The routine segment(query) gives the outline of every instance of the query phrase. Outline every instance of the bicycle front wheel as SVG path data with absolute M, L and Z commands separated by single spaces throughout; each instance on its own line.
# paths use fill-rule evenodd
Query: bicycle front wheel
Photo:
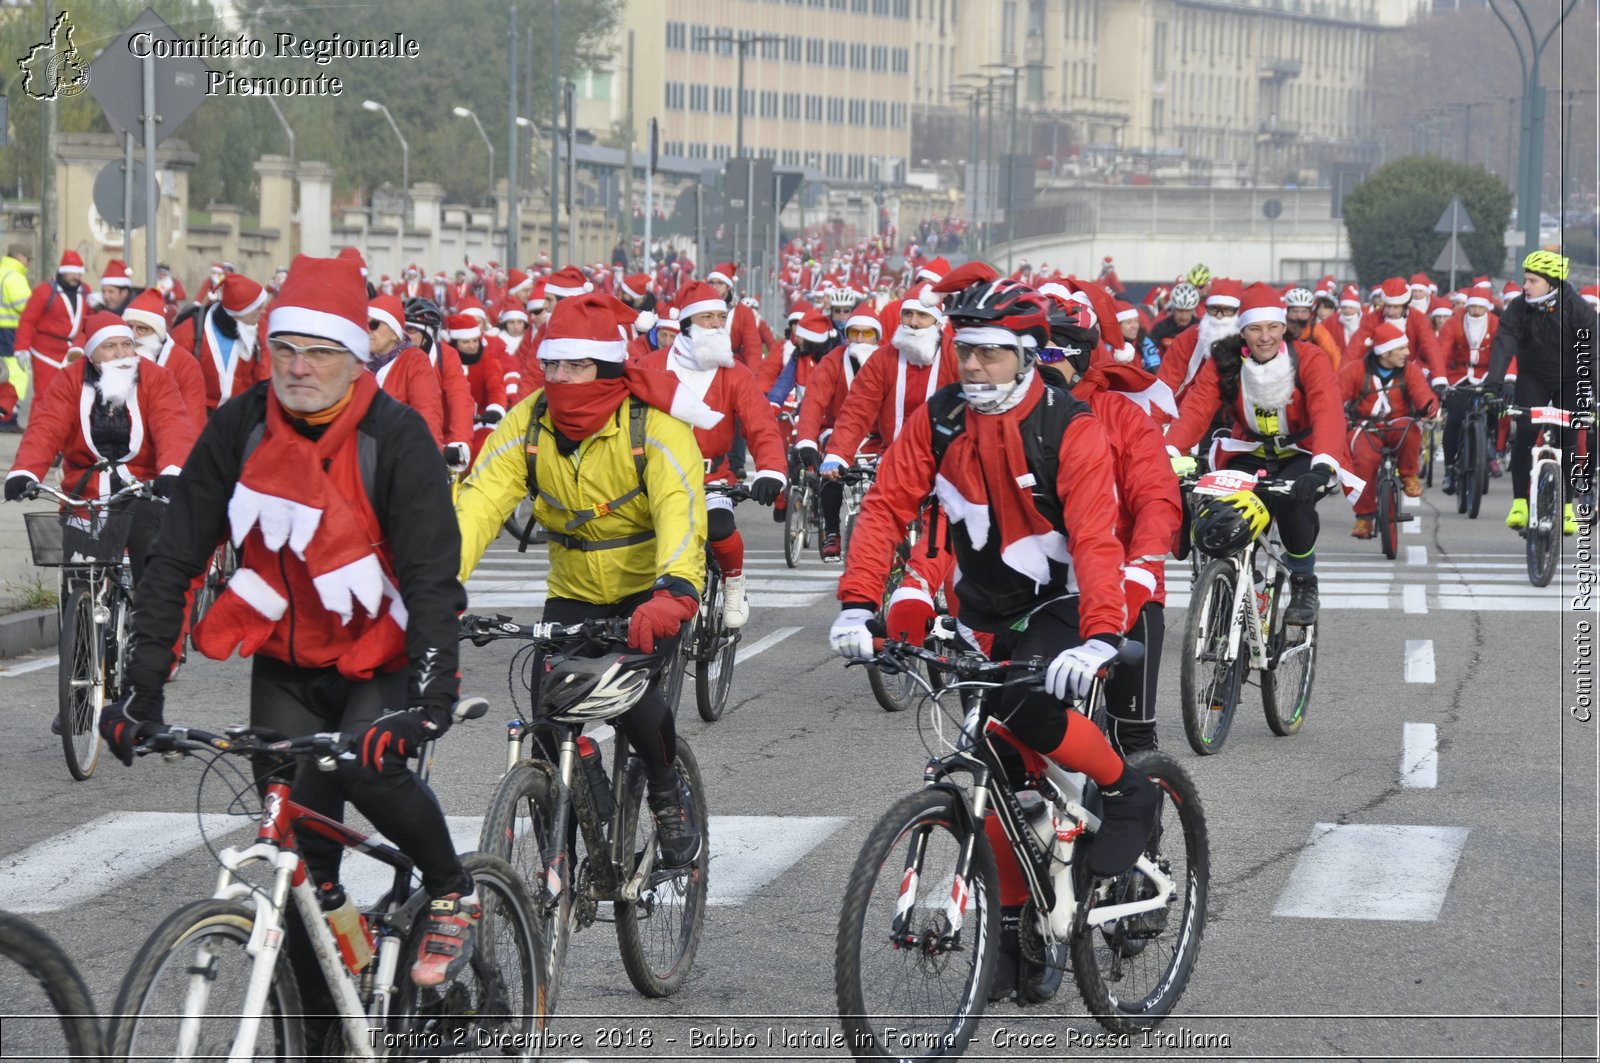
M 1170 755 L 1154 749 L 1130 755 L 1127 765 L 1146 774 L 1162 790 L 1162 801 L 1148 856 L 1173 881 L 1174 891 L 1166 907 L 1093 927 L 1083 927 L 1071 940 L 1070 953 L 1074 977 L 1089 1011 L 1106 1028 L 1123 1034 L 1156 1026 L 1171 1013 L 1186 988 L 1196 962 L 1205 925 L 1209 890 L 1209 842 L 1204 813 L 1193 781 Z M 1142 873 L 1134 869 L 1112 882 L 1104 903 L 1114 904 L 1157 895 Z
M 570 851 L 557 870 L 559 894 L 552 898 L 543 851 L 552 840 L 555 800 L 555 779 L 550 764 L 539 760 L 521 763 L 502 779 L 489 806 L 480 833 L 479 850 L 504 861 L 528 888 L 541 930 L 545 1004 L 548 1014 L 555 1014 L 563 980 L 565 960 L 574 924 L 575 901 L 572 869 L 584 863 L 585 853 Z M 575 831 L 574 851 L 582 847 L 581 832 Z
M 706 722 L 715 722 L 721 718 L 727 706 L 735 669 L 739 633 L 727 629 L 719 622 L 714 637 L 714 648 L 708 658 L 696 662 L 696 700 L 699 714 Z
M 236 902 L 209 899 L 187 905 L 169 916 L 138 951 L 120 989 L 107 1032 L 108 1054 L 112 1060 L 147 1059 L 197 1060 L 228 1057 L 239 1048 L 251 1058 L 287 1061 L 302 1059 L 304 1052 L 300 997 L 286 951 L 280 951 L 272 970 L 266 1005 L 253 1045 L 235 1045 L 255 960 L 245 951 L 254 930 L 255 908 Z
M 1553 462 L 1541 462 L 1534 478 L 1533 504 L 1530 508 L 1526 545 L 1528 576 L 1533 587 L 1545 587 L 1550 583 L 1555 569 L 1562 533 L 1562 494 L 1558 464 Z
M 1469 519 L 1476 519 L 1480 513 L 1482 497 L 1488 483 L 1488 451 L 1487 430 L 1485 424 L 1480 421 L 1471 426 L 1470 430 L 1463 434 L 1462 445 L 1469 448 L 1462 464 L 1467 471 L 1466 483 L 1457 486 L 1461 502 Z
M 805 545 L 810 506 L 809 489 L 803 485 L 790 486 L 784 525 L 784 556 L 787 567 L 792 569 L 798 566 Z
M 1282 625 L 1281 620 L 1274 619 L 1279 629 L 1273 639 L 1274 650 L 1269 667 L 1260 676 L 1264 714 L 1269 727 L 1276 736 L 1288 736 L 1297 732 L 1302 725 L 1308 707 L 1314 680 L 1317 645 L 1315 624 L 1301 628 Z
M 6 1001 L 6 1011 L 17 1017 L 7 1020 L 5 1044 L 7 1058 L 63 1059 L 68 1058 L 98 1059 L 104 1051 L 100 1025 L 90 993 L 73 963 L 48 935 L 20 916 L 0 911 L 0 998 Z
M 681 733 L 676 740 L 676 767 L 689 788 L 691 809 L 702 839 L 699 855 L 686 870 L 663 871 L 656 851 L 652 871 L 640 884 L 636 900 L 618 897 L 613 904 L 620 955 L 633 986 L 646 997 L 665 997 L 678 991 L 686 981 L 693 964 L 704 927 L 711 842 L 705 793 L 697 761 Z M 654 821 L 645 802 L 646 784 L 643 762 L 635 756 L 628 759 L 624 802 L 617 814 L 616 836 L 624 850 L 619 861 L 622 882 L 630 883 L 645 852 L 655 845 Z
M 1397 555 L 1398 543 L 1398 518 L 1400 514 L 1399 489 L 1393 475 L 1385 475 L 1377 485 L 1377 522 L 1382 551 L 1387 559 L 1394 560 Z
M 912 669 L 921 667 L 908 662 L 902 671 L 890 675 L 875 665 L 868 665 L 866 669 L 870 687 L 879 705 L 887 712 L 900 712 L 915 704 L 922 693 L 922 689 L 912 677 Z
M 450 1058 L 530 1059 L 540 1054 L 539 1034 L 548 1020 L 543 974 L 544 948 L 532 897 L 518 874 L 503 859 L 481 852 L 466 855 L 461 862 L 471 876 L 482 911 L 470 961 L 456 978 L 437 986 L 419 987 L 403 976 L 396 1027 L 401 1034 L 418 1044 L 454 1046 Z M 414 926 L 405 954 L 407 964 L 416 955 L 426 924 L 420 919 Z
M 842 905 L 836 940 L 835 983 L 839 1015 L 851 1053 L 860 1060 L 957 1058 L 964 1053 L 986 1006 L 994 972 L 1000 927 L 1000 906 L 995 858 L 981 830 L 975 839 L 970 882 L 954 879 L 960 853 L 969 836 L 950 790 L 926 789 L 896 801 L 871 831 L 852 870 Z M 958 936 L 951 943 L 952 911 L 962 918 Z
M 100 626 L 94 622 L 91 588 L 80 586 L 71 592 L 61 615 L 58 648 L 58 707 L 60 736 L 69 772 L 75 780 L 83 781 L 91 777 L 98 763 L 101 747 L 98 725 L 105 698 L 105 659 Z
M 1237 650 L 1230 656 L 1227 642 L 1236 618 L 1234 614 L 1237 572 L 1231 560 L 1221 559 L 1210 561 L 1192 587 L 1185 631 L 1180 677 L 1184 729 L 1190 746 L 1200 756 L 1219 752 L 1226 740 L 1237 705 L 1245 666 L 1243 637 Z

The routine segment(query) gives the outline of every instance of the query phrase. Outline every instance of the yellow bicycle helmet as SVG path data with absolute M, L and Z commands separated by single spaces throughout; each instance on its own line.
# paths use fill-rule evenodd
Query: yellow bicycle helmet
M 1204 263 L 1197 263 L 1186 273 L 1186 280 L 1197 289 L 1204 289 L 1212 279 L 1212 273 Z
M 1267 507 L 1253 491 L 1245 490 L 1223 496 L 1209 498 L 1201 507 L 1193 522 L 1193 544 L 1204 553 L 1213 557 L 1227 557 L 1239 551 L 1266 531 L 1271 519 Z
M 1522 264 L 1523 271 L 1539 274 L 1558 282 L 1567 280 L 1569 263 L 1567 258 L 1554 251 L 1539 249 L 1528 254 Z

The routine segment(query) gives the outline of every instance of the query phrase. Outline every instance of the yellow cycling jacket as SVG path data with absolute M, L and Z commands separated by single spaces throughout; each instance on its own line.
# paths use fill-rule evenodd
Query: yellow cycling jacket
M 627 403 L 570 457 L 558 454 L 550 413 L 543 415 L 537 466 L 538 485 L 529 485 L 526 441 L 533 408 L 542 392 L 535 392 L 508 412 L 486 441 L 459 495 L 455 508 L 463 542 L 459 578 L 464 585 L 512 511 L 529 493 L 534 496 L 534 516 L 549 532 L 586 541 L 622 539 L 653 531 L 654 537 L 642 542 L 596 550 L 571 549 L 551 540 L 548 596 L 602 604 L 614 603 L 649 589 L 661 577 L 686 580 L 698 593 L 703 589 L 706 525 L 703 461 L 691 427 L 662 411 L 649 407 L 644 422 L 644 492 L 568 531 L 574 516 L 617 500 L 641 484 L 630 443 Z

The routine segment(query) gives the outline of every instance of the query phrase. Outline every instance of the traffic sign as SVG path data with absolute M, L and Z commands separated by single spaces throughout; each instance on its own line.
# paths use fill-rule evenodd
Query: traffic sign
M 93 186 L 93 202 L 102 219 L 113 229 L 137 229 L 145 225 L 147 218 L 145 199 L 143 192 L 145 177 L 143 161 L 135 160 L 133 168 L 133 187 L 139 191 L 133 196 L 130 207 L 131 223 L 125 226 L 123 218 L 125 193 L 125 180 L 124 159 L 115 159 L 106 163 L 98 173 Z
M 1456 197 L 1452 199 L 1434 228 L 1435 233 L 1452 233 L 1471 234 L 1476 232 L 1475 227 L 1465 209 L 1460 198 Z
M 90 91 L 102 107 L 119 140 L 130 131 L 142 142 L 143 60 L 130 49 L 130 40 L 137 34 L 150 32 L 152 41 L 181 41 L 179 35 L 152 10 L 147 8 L 103 50 L 90 66 Z M 196 57 L 151 59 L 155 69 L 155 113 L 160 119 L 154 132 L 157 145 L 172 136 L 178 128 L 204 101 L 206 80 L 209 68 Z
M 1469 270 L 1473 268 L 1463 248 L 1456 233 L 1452 234 L 1431 268 L 1435 270 L 1449 270 L 1452 274 L 1459 270 Z
M 1264 201 L 1262 205 L 1262 215 L 1271 221 L 1281 216 L 1283 209 L 1283 205 L 1280 199 L 1275 198 L 1271 198 Z

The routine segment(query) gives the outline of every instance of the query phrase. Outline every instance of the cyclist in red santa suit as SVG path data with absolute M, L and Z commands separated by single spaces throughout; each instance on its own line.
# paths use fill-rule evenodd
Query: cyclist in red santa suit
M 200 369 L 190 352 L 167 343 L 168 328 L 162 296 L 158 290 L 148 288 L 131 302 L 121 315 L 132 331 L 139 354 L 161 366 L 171 374 L 178 388 L 197 432 L 205 424 L 207 417 L 205 382 Z
M 385 393 L 415 410 L 421 415 L 437 445 L 442 449 L 444 442 L 444 416 L 443 395 L 439 379 L 424 352 L 407 341 L 401 300 L 395 295 L 381 295 L 371 301 L 368 306 L 369 360 L 366 364 Z
M 1499 317 L 1491 312 L 1494 298 L 1492 284 L 1487 277 L 1477 277 L 1469 290 L 1462 314 L 1452 317 L 1443 327 L 1439 335 L 1438 355 L 1441 361 L 1430 366 L 1431 386 L 1441 395 L 1446 387 L 1480 386 L 1487 376 L 1491 352 L 1499 324 Z M 1461 429 L 1470 400 L 1465 392 L 1451 392 L 1443 398 L 1445 417 L 1443 435 L 1444 471 L 1442 491 L 1452 496 L 1456 490 L 1454 467 L 1459 448 Z
M 795 386 L 803 389 L 794 450 L 797 464 L 813 471 L 821 464 L 820 448 L 833 427 L 856 379 L 878 349 L 882 329 L 878 319 L 863 307 L 846 322 L 846 344 L 834 347 L 832 322 L 819 311 L 811 311 L 797 323 L 792 333 Z M 819 493 L 824 526 L 819 555 L 824 563 L 839 564 L 842 560 L 840 530 L 845 485 L 837 478 L 822 479 Z M 860 446 L 865 452 L 875 454 L 881 449 L 881 441 L 872 436 Z
M 449 316 L 447 323 L 449 343 L 455 348 L 466 374 L 474 409 L 474 420 L 471 455 L 475 459 L 482 444 L 504 415 L 506 406 L 503 369 L 496 354 L 485 347 L 483 326 L 477 316 L 467 311 Z
M 752 497 L 761 505 L 772 505 L 787 483 L 785 453 L 774 413 L 749 370 L 736 363 L 728 327 L 729 307 L 710 284 L 692 281 L 679 296 L 679 320 L 683 329 L 671 347 L 642 357 L 637 364 L 650 369 L 665 369 L 679 378 L 681 386 L 723 417 L 712 429 L 695 428 L 696 439 L 706 463 L 705 483 L 736 483 L 728 463 L 737 421 L 755 459 L 757 471 L 749 487 Z M 730 629 L 744 626 L 750 616 L 743 573 L 744 543 L 734 521 L 732 500 L 707 494 L 708 544 L 724 576 L 724 621 Z
M 1178 334 L 1166 348 L 1157 375 L 1171 390 L 1180 404 L 1187 388 L 1191 385 L 1205 362 L 1214 343 L 1236 333 L 1238 328 L 1235 322 L 1243 292 L 1241 282 L 1229 278 L 1214 278 L 1205 299 L 1205 314 L 1200 317 L 1196 327 Z
M 1346 413 L 1353 425 L 1362 420 L 1382 422 L 1384 426 L 1350 433 L 1350 448 L 1356 474 L 1366 482 L 1356 501 L 1356 523 L 1351 536 L 1360 539 L 1372 538 L 1377 507 L 1373 486 L 1382 458 L 1381 445 L 1398 447 L 1398 471 L 1406 497 L 1421 497 L 1423 486 L 1419 478 L 1421 429 L 1412 427 L 1413 421 L 1432 417 L 1439 406 L 1419 359 L 1410 358 L 1405 336 L 1393 322 L 1381 322 L 1372 334 L 1373 343 L 1363 360 L 1345 365 L 1338 376 Z

